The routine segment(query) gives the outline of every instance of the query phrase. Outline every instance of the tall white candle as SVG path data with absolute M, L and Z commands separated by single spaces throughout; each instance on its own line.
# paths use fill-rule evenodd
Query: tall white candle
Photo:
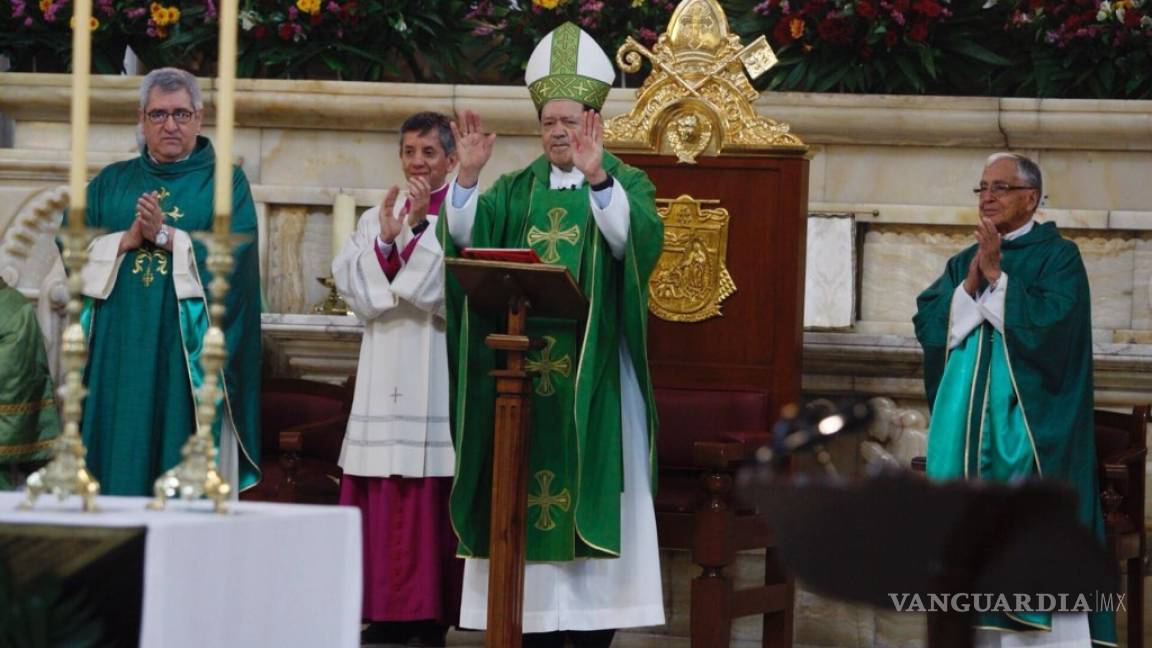
M 341 191 L 335 197 L 333 208 L 332 231 L 332 255 L 335 259 L 344 244 L 351 235 L 355 225 L 356 218 L 354 197 Z
M 76 0 L 74 8 L 72 90 L 71 117 L 72 152 L 70 172 L 70 209 L 69 224 L 72 229 L 79 230 L 84 227 L 84 210 L 86 203 L 87 162 L 86 157 L 89 115 L 91 42 L 91 32 L 89 26 L 91 15 L 91 0 Z
M 214 228 L 216 232 L 228 232 L 231 213 L 232 193 L 232 157 L 234 122 L 234 96 L 237 42 L 238 0 L 221 0 L 219 6 L 219 45 L 218 74 L 216 98 L 216 135 L 215 148 L 216 154 L 214 208 Z

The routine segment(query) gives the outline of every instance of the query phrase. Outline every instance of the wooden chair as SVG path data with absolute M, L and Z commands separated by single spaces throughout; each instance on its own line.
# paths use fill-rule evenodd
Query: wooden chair
M 262 430 L 261 467 L 263 478 L 259 484 L 240 495 L 245 500 L 299 503 L 334 504 L 338 501 L 341 472 L 337 462 L 351 406 L 354 387 L 352 377 L 343 385 L 289 378 L 264 380 L 261 399 Z
M 1108 546 L 1117 560 L 1121 561 L 1125 576 L 1127 595 L 1127 645 L 1131 648 L 1143 647 L 1143 614 L 1144 608 L 1143 581 L 1148 559 L 1145 525 L 1145 464 L 1147 452 L 1146 434 L 1152 408 L 1143 404 L 1134 408 L 1130 414 L 1098 410 L 1094 412 L 1100 493 L 1104 511 Z
M 1106 543 L 1115 558 L 1123 564 L 1127 594 L 1127 645 L 1131 648 L 1143 648 L 1143 579 L 1148 564 L 1147 541 L 1145 530 L 1145 464 L 1147 453 L 1147 429 L 1152 409 L 1148 404 L 1134 407 L 1131 413 L 1120 413 L 1096 409 L 1094 413 L 1096 450 L 1101 501 L 1105 517 Z M 912 459 L 912 470 L 924 472 L 926 463 L 924 456 Z
M 750 503 L 734 501 L 732 491 L 734 471 L 758 447 L 768 441 L 769 399 L 763 392 L 657 388 L 656 401 L 662 423 L 658 446 L 659 486 L 655 502 L 660 547 L 691 551 L 691 559 L 701 570 L 691 586 L 690 633 L 692 646 L 707 648 L 729 646 L 732 624 L 734 618 L 764 614 L 762 646 L 791 646 L 793 627 L 793 584 L 779 566 L 774 547 L 774 535 L 765 515 Z M 764 583 L 753 588 L 735 589 L 732 576 L 725 572 L 735 562 L 737 551 L 762 550 L 765 555 Z

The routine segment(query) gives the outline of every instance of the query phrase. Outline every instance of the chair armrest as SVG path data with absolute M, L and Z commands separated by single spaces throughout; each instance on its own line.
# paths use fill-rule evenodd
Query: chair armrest
M 694 465 L 698 468 L 714 470 L 728 470 L 733 468 L 747 457 L 748 453 L 744 445 L 735 441 L 697 441 L 693 443 L 692 454 Z
M 347 424 L 347 417 L 339 416 L 315 422 L 286 428 L 279 432 L 279 448 L 283 454 L 301 454 L 336 463 Z
M 761 431 L 734 431 L 721 434 L 717 441 L 694 441 L 693 446 L 693 459 L 696 467 L 715 470 L 733 470 L 741 463 L 750 458 L 757 448 L 768 443 L 771 438 L 771 434 Z
M 1144 464 L 1147 454 L 1147 450 L 1143 448 L 1131 448 L 1104 458 L 1100 461 L 1103 465 L 1109 468 L 1116 466 L 1129 466 L 1135 464 Z

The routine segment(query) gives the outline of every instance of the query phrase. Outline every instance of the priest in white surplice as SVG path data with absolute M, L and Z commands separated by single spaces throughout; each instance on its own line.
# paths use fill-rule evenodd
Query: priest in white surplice
M 484 133 L 478 116 L 466 110 L 456 128 L 461 170 L 449 193 L 439 234 L 449 256 L 464 247 L 533 247 L 544 262 L 566 266 L 590 301 L 587 327 L 578 331 L 573 323 L 529 317 L 528 334 L 547 340 L 545 349 L 528 355 L 527 363 L 538 371 L 532 397 L 523 625 L 525 647 L 609 646 L 616 628 L 664 624 L 664 613 L 651 481 L 656 420 L 646 359 L 647 279 L 660 253 L 663 227 L 654 207 L 654 188 L 645 174 L 603 151 L 603 127 L 599 112 L 614 75 L 609 59 L 590 36 L 569 22 L 545 36 L 529 60 L 526 76 L 539 116 L 543 155 L 526 168 L 503 176 L 480 196 L 476 189 L 481 169 L 489 159 L 495 135 Z M 450 354 L 455 384 L 454 434 L 458 450 L 458 470 L 452 496 L 452 517 L 466 561 L 461 627 L 482 628 L 486 626 L 492 418 L 491 357 L 480 340 L 493 323 L 470 311 L 449 280 L 447 289 Z
M 401 127 L 400 160 L 407 183 L 407 197 L 402 200 L 395 185 L 387 193 L 382 206 L 367 210 L 332 265 L 338 290 L 364 325 L 354 400 L 340 458 L 343 470 L 340 503 L 360 507 L 363 516 L 364 578 L 363 618 L 370 623 L 362 638 L 371 643 L 442 645 L 447 627 L 457 621 L 462 570 L 447 510 L 455 459 L 448 421 L 448 389 L 443 290 L 443 251 L 432 229 L 447 189 L 447 176 L 456 164 L 455 146 L 448 118 L 435 112 L 415 113 Z

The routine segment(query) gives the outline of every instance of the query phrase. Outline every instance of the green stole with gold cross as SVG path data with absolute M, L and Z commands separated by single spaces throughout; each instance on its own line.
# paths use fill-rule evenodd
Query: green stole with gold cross
M 623 486 L 620 399 L 619 351 L 622 337 L 627 341 L 649 409 L 649 432 L 654 432 L 656 423 L 645 359 L 647 278 L 659 253 L 663 227 L 654 209 L 652 185 L 643 173 L 606 154 L 604 167 L 626 188 L 630 207 L 630 232 L 625 258 L 616 260 L 593 220 L 588 185 L 575 190 L 554 190 L 549 187 L 549 164 L 543 156 L 525 170 L 505 175 L 479 197 L 471 244 L 477 247 L 533 248 L 544 262 L 566 266 L 590 302 L 585 323 L 530 316 L 528 334 L 545 340 L 545 348 L 527 355 L 527 365 L 538 372 L 533 381 L 526 518 L 526 558 L 532 562 L 618 557 L 620 549 L 620 496 Z M 460 540 L 458 554 L 467 557 L 488 557 L 493 422 L 495 387 L 487 372 L 503 362 L 483 344 L 487 333 L 503 331 L 503 320 L 489 319 L 468 308 L 466 298 L 449 272 L 446 288 L 453 431 L 457 452 L 457 467 L 450 506 L 454 528 Z M 438 233 L 448 256 L 458 255 L 442 217 Z

